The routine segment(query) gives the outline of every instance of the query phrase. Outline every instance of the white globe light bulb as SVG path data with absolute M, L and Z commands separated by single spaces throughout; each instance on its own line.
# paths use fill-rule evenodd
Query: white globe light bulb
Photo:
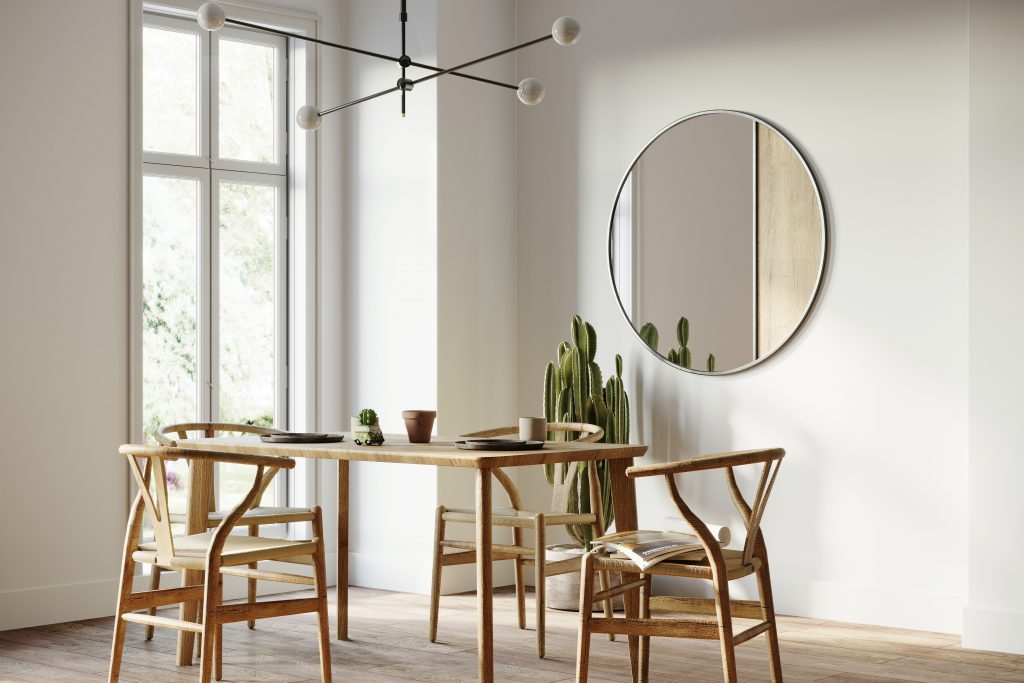
M 296 121 L 299 127 L 307 131 L 316 131 L 321 126 L 321 118 L 318 109 L 312 105 L 305 105 L 299 109 L 296 115 Z
M 226 18 L 225 10 L 219 4 L 212 2 L 205 2 L 199 9 L 197 15 L 197 20 L 201 28 L 210 31 L 214 31 L 218 30 L 224 26 Z
M 573 45 L 578 41 L 581 31 L 581 27 L 578 21 L 571 17 L 563 16 L 555 21 L 552 26 L 551 34 L 556 43 L 563 46 L 569 46 Z
M 520 101 L 525 104 L 530 106 L 538 104 L 542 101 L 545 93 L 543 84 L 539 80 L 532 78 L 526 78 L 520 82 L 517 91 L 517 95 Z

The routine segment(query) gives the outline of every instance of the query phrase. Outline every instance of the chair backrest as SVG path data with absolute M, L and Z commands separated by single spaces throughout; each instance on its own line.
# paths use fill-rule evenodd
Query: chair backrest
M 257 470 L 252 486 L 244 499 L 222 522 L 217 533 L 226 526 L 230 529 L 251 505 L 264 487 L 264 481 L 269 475 L 268 468 L 275 470 L 294 467 L 294 461 L 290 459 L 200 451 L 158 446 L 123 445 L 119 452 L 127 457 L 130 469 L 138 487 L 138 491 L 133 508 L 132 518 L 137 519 L 140 506 L 144 507 L 151 519 L 157 548 L 158 562 L 167 563 L 174 557 L 174 543 L 172 534 L 166 475 L 166 462 L 181 459 L 232 463 L 256 466 Z M 140 460 L 146 461 L 144 467 L 140 466 Z M 151 485 L 156 497 L 150 492 Z
M 279 434 L 284 432 L 273 428 L 239 423 L 209 423 L 197 422 L 195 423 L 178 423 L 161 426 L 153 436 L 162 446 L 173 446 L 176 440 L 170 436 L 175 435 L 179 439 L 189 438 L 189 432 L 197 432 L 196 436 L 210 438 L 227 433 L 253 434 L 258 435 Z
M 746 529 L 746 537 L 742 559 L 743 564 L 750 564 L 755 551 L 763 547 L 763 539 L 760 529 L 760 524 L 782 460 L 786 453 L 782 448 L 702 456 L 688 461 L 635 467 L 627 471 L 628 476 L 647 476 L 653 474 L 663 474 L 670 494 L 677 509 L 699 538 L 710 557 L 719 546 L 717 540 L 704 523 L 687 505 L 680 494 L 674 475 L 679 473 L 715 469 L 724 469 L 734 504 L 742 516 Z M 760 464 L 761 472 L 752 504 L 748 504 L 739 487 L 735 473 L 735 467 Z
M 546 432 L 562 435 L 565 440 L 591 443 L 600 441 L 604 435 L 604 430 L 600 426 L 583 423 L 548 422 Z M 491 471 L 502 486 L 512 508 L 516 510 L 521 509 L 521 499 L 517 488 L 508 475 L 500 468 L 492 468 Z M 489 429 L 462 435 L 465 438 L 488 438 L 518 434 L 520 429 L 516 426 Z
M 198 422 L 194 423 L 178 423 L 161 426 L 153 435 L 159 444 L 166 447 L 173 447 L 177 445 L 177 439 L 188 439 L 191 432 L 195 432 L 197 437 L 211 438 L 229 433 L 260 435 L 278 434 L 285 433 L 280 430 L 273 428 L 240 423 L 212 423 Z M 279 470 L 272 468 L 268 471 L 263 487 L 256 499 L 257 506 Z M 216 493 L 211 480 L 210 512 L 217 510 Z

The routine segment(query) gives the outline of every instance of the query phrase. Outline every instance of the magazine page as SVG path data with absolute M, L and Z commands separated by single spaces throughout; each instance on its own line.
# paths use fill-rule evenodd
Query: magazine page
M 628 557 L 641 569 L 646 569 L 665 559 L 687 553 L 701 551 L 703 547 L 695 535 L 676 532 L 654 531 L 625 531 L 606 535 L 594 540 L 594 543 L 624 554 Z

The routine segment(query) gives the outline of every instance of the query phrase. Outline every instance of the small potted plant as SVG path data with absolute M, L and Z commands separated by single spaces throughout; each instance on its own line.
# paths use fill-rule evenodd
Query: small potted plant
M 371 409 L 362 409 L 357 417 L 351 418 L 351 428 L 353 441 L 358 445 L 378 446 L 384 444 L 384 436 L 379 425 L 378 417 L 375 411 Z

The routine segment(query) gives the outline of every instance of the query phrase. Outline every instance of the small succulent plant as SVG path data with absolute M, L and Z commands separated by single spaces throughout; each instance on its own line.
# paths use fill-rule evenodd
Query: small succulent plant
M 353 425 L 352 430 L 354 443 L 358 445 L 378 446 L 384 444 L 384 436 L 379 426 L 377 413 L 373 410 L 368 408 L 360 411 L 357 417 L 352 418 Z

